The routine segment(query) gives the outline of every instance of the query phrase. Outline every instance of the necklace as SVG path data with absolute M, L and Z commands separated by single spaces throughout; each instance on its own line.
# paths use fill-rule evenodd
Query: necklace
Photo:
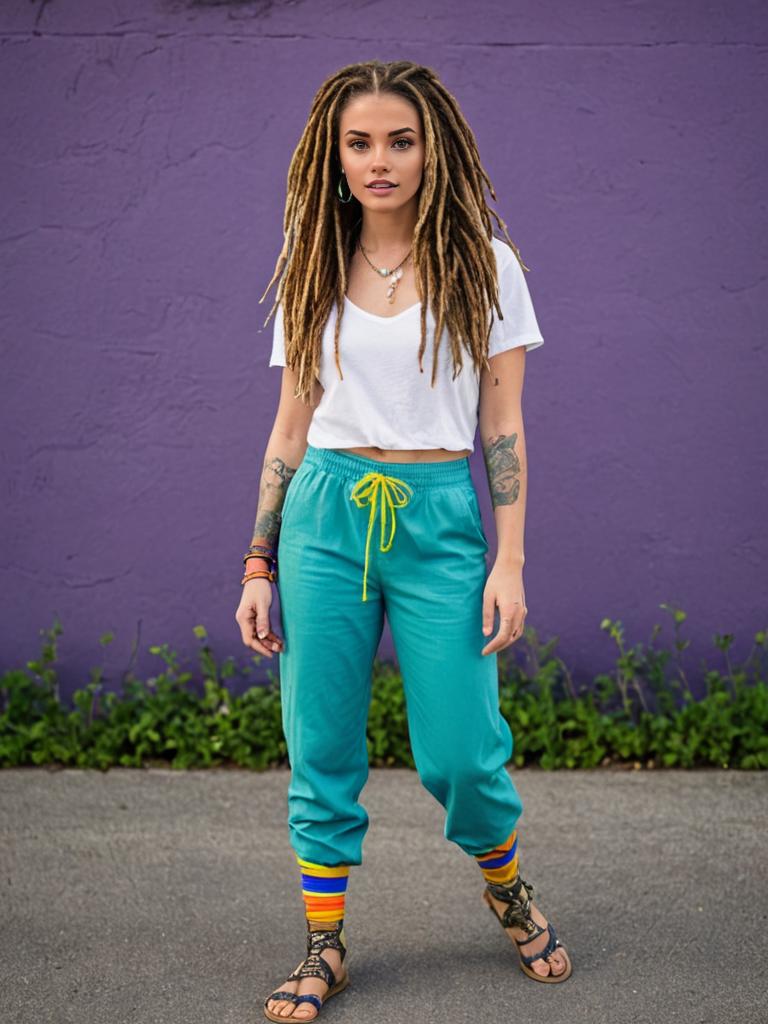
M 372 263 L 360 241 L 358 241 L 358 245 L 365 259 L 374 271 L 382 277 L 389 277 L 389 284 L 387 292 L 387 300 L 390 304 L 394 302 L 394 293 L 398 283 L 403 274 L 402 267 L 411 254 L 412 248 L 395 268 L 391 270 L 385 267 L 377 267 Z

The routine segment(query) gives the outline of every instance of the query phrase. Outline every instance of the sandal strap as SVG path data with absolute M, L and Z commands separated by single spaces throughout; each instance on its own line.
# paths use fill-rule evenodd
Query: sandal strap
M 298 981 L 303 978 L 316 977 L 325 982 L 329 989 L 335 986 L 337 981 L 335 972 L 327 960 L 320 955 L 321 949 L 332 948 L 340 951 L 342 963 L 347 953 L 346 946 L 341 936 L 343 929 L 344 921 L 340 920 L 334 928 L 313 930 L 307 926 L 307 956 L 300 966 L 284 980 L 287 982 Z M 296 1004 L 307 1001 L 312 1002 L 319 1012 L 322 1005 L 321 998 L 311 993 L 298 994 L 284 990 L 278 990 L 266 998 L 265 1005 L 271 1000 L 286 999 Z
M 523 940 L 519 940 L 515 939 L 515 942 L 520 946 L 527 944 L 535 940 L 547 930 L 546 927 L 541 927 L 537 926 L 537 930 L 528 938 Z
M 294 1002 L 298 1002 L 298 997 L 295 993 L 285 990 L 279 990 L 270 994 L 265 1000 L 265 1005 L 266 1007 L 271 1000 L 286 1000 Z
M 342 935 L 344 923 L 343 919 L 336 923 L 335 927 L 324 929 L 313 929 L 307 926 L 307 956 L 299 968 L 286 980 L 290 981 L 308 977 L 317 977 L 322 979 L 330 988 L 336 985 L 337 981 L 335 972 L 327 960 L 320 955 L 321 951 L 328 948 L 333 948 L 340 952 L 343 963 L 347 950 Z
M 306 993 L 297 997 L 296 1001 L 297 1003 L 304 1002 L 310 1002 L 314 1005 L 318 1012 L 321 1010 L 323 1004 L 321 998 L 311 993 Z
M 530 966 L 531 963 L 537 959 L 544 959 L 552 953 L 561 943 L 557 937 L 554 925 L 548 924 L 547 928 L 550 932 L 550 936 L 546 945 L 541 951 L 530 956 L 526 956 L 521 953 L 519 954 L 526 965 Z
M 317 953 L 311 953 L 303 962 L 299 968 L 285 980 L 291 981 L 309 977 L 316 977 L 322 979 L 331 989 L 336 983 L 336 978 L 335 973 L 329 963 Z
M 534 891 L 534 886 L 523 879 L 518 873 L 512 882 L 500 884 L 488 882 L 487 887 L 494 897 L 509 904 L 504 913 L 502 921 L 505 928 L 514 927 L 519 927 L 534 938 L 542 933 L 543 929 L 532 935 L 539 926 L 530 918 L 530 904 Z
M 342 936 L 344 921 L 338 922 L 335 928 L 313 930 L 308 928 L 307 935 L 307 950 L 309 954 L 317 953 L 326 948 L 333 948 L 340 952 L 342 963 L 346 955 L 347 950 Z

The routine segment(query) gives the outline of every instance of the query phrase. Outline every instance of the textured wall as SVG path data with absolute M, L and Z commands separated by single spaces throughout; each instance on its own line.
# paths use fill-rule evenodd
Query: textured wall
M 2 445 L 2 668 L 18 664 L 38 652 L 38 631 L 60 615 L 67 688 L 82 681 L 99 656 L 98 635 L 117 631 L 106 665 L 124 666 L 139 622 L 141 647 L 160 642 L 194 653 L 193 625 L 204 622 L 219 653 L 242 653 L 234 617 L 241 554 L 250 536 L 263 452 L 276 406 L 280 371 L 267 369 L 270 329 L 260 330 L 268 307 L 258 304 L 279 250 L 286 169 L 316 88 L 329 72 L 356 59 L 406 57 L 435 66 L 471 121 L 512 238 L 520 245 L 546 345 L 528 358 L 525 401 L 530 474 L 526 537 L 528 620 L 545 637 L 558 634 L 562 656 L 579 671 L 594 672 L 612 663 L 614 648 L 597 626 L 604 615 L 623 618 L 633 640 L 646 636 L 663 600 L 686 608 L 699 652 L 716 629 L 735 630 L 743 647 L 766 620 L 766 361 L 765 72 L 766 20 L 762 3 L 705 4 L 480 1 L 468 8 L 456 0 L 420 3 L 264 2 L 200 3 L 153 0 L 7 0 L 0 9 Z M 480 448 L 472 468 L 492 528 Z

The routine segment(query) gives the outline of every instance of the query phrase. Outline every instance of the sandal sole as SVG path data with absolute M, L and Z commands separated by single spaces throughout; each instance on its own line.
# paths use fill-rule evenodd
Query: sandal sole
M 313 1017 L 297 1017 L 292 1014 L 288 1016 L 281 1016 L 268 1008 L 265 1004 L 263 1008 L 265 1017 L 271 1021 L 277 1022 L 296 1021 L 301 1021 L 307 1024 L 317 1019 L 322 1014 L 322 1009 L 330 998 L 346 989 L 350 982 L 348 971 L 342 979 L 334 986 L 327 991 L 324 996 L 318 997 L 322 999 L 322 1006 Z M 310 1006 L 314 1004 L 308 1003 Z
M 501 926 L 507 938 L 511 941 L 518 956 L 519 966 L 525 975 L 537 981 L 545 983 L 559 983 L 565 981 L 572 975 L 573 969 L 570 957 L 566 949 L 562 944 L 558 944 L 556 948 L 564 957 L 567 965 L 564 971 L 556 975 L 551 974 L 543 976 L 538 975 L 534 970 L 523 962 L 521 952 L 514 940 L 505 927 L 502 919 L 492 902 L 486 890 L 483 890 L 483 900 Z

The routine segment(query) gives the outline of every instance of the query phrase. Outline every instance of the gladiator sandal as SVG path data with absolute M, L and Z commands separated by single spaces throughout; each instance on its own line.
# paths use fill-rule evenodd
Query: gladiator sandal
M 322 949 L 333 948 L 341 952 L 342 966 L 347 953 L 345 941 L 342 936 L 344 921 L 338 921 L 335 928 L 313 930 L 307 925 L 307 957 L 295 971 L 284 980 L 288 982 L 308 977 L 319 977 L 329 986 L 323 998 L 311 993 L 298 994 L 287 990 L 277 990 L 267 997 L 264 1004 L 264 1013 L 268 1020 L 279 1022 L 298 1020 L 314 1020 L 319 1014 L 324 1003 L 332 996 L 344 990 L 349 985 L 349 974 L 344 968 L 338 980 L 331 966 L 320 954 Z M 316 1017 L 308 1018 L 280 1015 L 267 1007 L 271 1000 L 287 1000 L 297 1005 L 304 1002 L 309 1002 L 317 1008 Z
M 522 879 L 518 872 L 512 882 L 503 884 L 487 883 L 482 897 L 503 928 L 517 927 L 522 929 L 531 937 L 521 940 L 513 939 L 520 961 L 521 968 L 526 975 L 540 982 L 557 983 L 566 980 L 572 974 L 572 964 L 567 951 L 558 938 L 554 926 L 549 922 L 545 928 L 538 925 L 530 916 L 530 902 L 534 892 L 534 886 Z M 560 949 L 566 961 L 566 968 L 559 974 L 550 973 L 546 975 L 539 975 L 529 965 L 537 959 L 545 959 L 556 949 Z M 531 956 L 525 956 L 520 948 L 542 935 L 545 931 L 549 931 L 549 938 L 544 948 Z M 489 894 L 509 904 L 503 915 L 500 915 Z

